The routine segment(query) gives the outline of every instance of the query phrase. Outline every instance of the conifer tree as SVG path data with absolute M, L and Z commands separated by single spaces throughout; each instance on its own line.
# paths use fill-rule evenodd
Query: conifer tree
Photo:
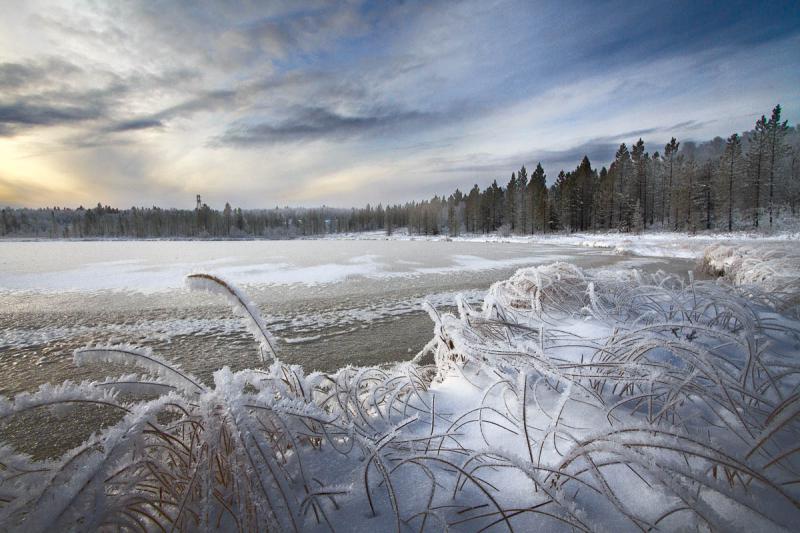
M 727 139 L 724 153 L 720 163 L 720 173 L 723 177 L 718 188 L 720 195 L 727 207 L 727 228 L 730 233 L 733 227 L 733 218 L 735 198 L 734 193 L 734 185 L 741 175 L 742 154 L 741 139 L 738 134 L 734 133 Z
M 579 166 L 573 174 L 574 178 L 575 198 L 576 225 L 580 231 L 588 230 L 591 222 L 594 187 L 595 173 L 592 168 L 588 156 L 584 156 Z
M 599 172 L 597 183 L 597 190 L 595 210 L 595 215 L 598 226 L 607 229 L 611 227 L 610 214 L 611 205 L 613 203 L 611 191 L 610 174 L 604 165 Z
M 616 153 L 613 165 L 614 177 L 612 181 L 615 189 L 614 194 L 614 203 L 617 207 L 618 214 L 617 219 L 620 228 L 626 231 L 631 228 L 631 211 L 632 205 L 630 193 L 631 169 L 632 164 L 630 154 L 625 143 L 622 143 Z
M 673 136 L 668 144 L 665 145 L 664 153 L 667 170 L 666 190 L 664 196 L 665 198 L 667 225 L 669 225 L 673 207 L 674 191 L 674 178 L 675 162 L 680 144 Z M 677 229 L 677 214 L 673 219 L 675 220 L 675 229 Z
M 515 214 L 516 218 L 515 227 L 518 233 L 528 233 L 528 208 L 527 204 L 528 186 L 528 180 L 527 171 L 524 164 L 517 173 L 517 177 L 515 185 L 515 196 L 514 200 L 516 204 L 515 209 Z
M 712 174 L 712 166 L 711 161 L 706 161 L 699 170 L 697 178 L 696 189 L 696 197 L 699 209 L 699 215 L 702 219 L 704 229 L 709 230 L 712 228 L 714 205 Z
M 650 227 L 654 225 L 656 213 L 658 212 L 662 213 L 662 217 L 660 221 L 661 225 L 663 226 L 663 209 L 656 210 L 658 205 L 663 205 L 663 197 L 659 194 L 663 189 L 661 183 L 663 179 L 662 162 L 659 152 L 655 151 L 650 159 L 650 166 L 649 171 L 650 179 L 649 179 L 651 194 L 649 213 L 649 221 Z
M 547 196 L 546 175 L 540 161 L 531 175 L 529 186 L 531 190 L 532 205 L 534 206 L 533 217 L 539 230 L 543 232 L 547 230 L 548 225 L 547 220 Z
M 634 205 L 632 215 L 632 231 L 637 234 L 640 234 L 643 230 L 643 219 L 642 214 L 641 203 L 639 199 L 637 198 Z
M 761 202 L 762 174 L 766 152 L 767 138 L 767 118 L 763 115 L 756 123 L 754 131 L 749 136 L 750 148 L 748 152 L 749 176 L 749 186 L 752 199 L 752 206 L 753 226 L 758 229 L 760 216 Z
M 647 218 L 647 201 L 646 197 L 647 185 L 647 160 L 645 152 L 645 146 L 641 137 L 632 148 L 631 155 L 634 171 L 634 178 L 632 181 L 632 192 L 630 196 L 639 200 L 640 204 L 640 214 L 643 223 Z
M 510 230 L 515 230 L 516 214 L 517 179 L 515 173 L 512 172 L 512 174 L 505 191 L 505 199 L 503 215 L 503 223 L 508 225 Z
M 229 203 L 226 202 L 223 212 L 223 216 L 226 229 L 226 235 L 230 235 L 231 228 L 232 224 L 232 209 Z
M 785 136 L 789 128 L 786 121 L 781 122 L 781 105 L 776 105 L 766 126 L 766 148 L 769 154 L 769 173 L 768 177 L 769 189 L 768 211 L 769 215 L 769 226 L 771 231 L 773 224 L 774 186 L 776 172 L 775 171 L 776 165 L 784 153 L 785 149 L 783 142 Z

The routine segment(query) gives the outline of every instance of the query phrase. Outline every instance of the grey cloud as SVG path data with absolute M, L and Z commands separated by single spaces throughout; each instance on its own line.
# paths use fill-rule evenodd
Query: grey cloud
M 599 168 L 603 166 L 608 166 L 618 147 L 617 143 L 590 141 L 577 146 L 563 150 L 555 151 L 540 151 L 534 155 L 538 156 L 537 161 L 541 160 L 542 164 L 546 169 L 550 178 L 554 179 L 559 170 L 572 170 L 577 167 L 584 156 L 588 157 L 594 168 Z
M 5 124 L 0 134 L 11 136 L 26 128 L 50 126 L 96 118 L 81 136 L 100 146 L 104 135 L 159 127 L 176 118 L 187 118 L 201 112 L 230 112 L 270 118 L 259 123 L 236 123 L 211 144 L 245 145 L 279 143 L 330 135 L 341 138 L 405 122 L 415 117 L 416 113 L 362 112 L 365 104 L 379 108 L 392 98 L 377 84 L 407 73 L 389 68 L 375 73 L 374 65 L 352 64 L 343 71 L 324 72 L 300 68 L 258 76 L 266 57 L 312 53 L 325 50 L 330 43 L 342 37 L 353 38 L 372 28 L 356 4 L 332 6 L 323 2 L 272 4 L 268 6 L 243 6 L 235 10 L 210 7 L 199 9 L 193 2 L 177 3 L 161 8 L 146 5 L 100 6 L 93 15 L 101 22 L 89 24 L 79 12 L 62 11 L 34 17 L 38 23 L 64 37 L 107 46 L 126 54 L 134 49 L 143 54 L 153 46 L 161 46 L 170 61 L 146 73 L 138 72 L 122 76 L 110 70 L 100 72 L 95 65 L 84 71 L 65 61 L 53 59 L 0 65 L 0 94 L 5 86 L 15 90 L 15 100 L 43 110 L 37 115 L 20 108 L 14 124 Z M 153 90 L 168 93 L 180 86 L 188 97 L 180 103 L 133 118 L 115 112 L 125 108 L 128 101 Z M 254 55 L 223 65 L 229 59 L 217 39 L 226 34 L 237 34 Z M 280 121 L 284 111 L 305 101 L 315 102 L 319 109 L 310 108 L 296 116 Z M 65 85 L 57 77 L 68 72 L 82 74 Z M 216 79 L 210 68 L 223 67 L 227 75 Z M 186 44 L 207 56 L 201 58 L 183 49 Z M 137 32 L 130 32 L 126 20 L 139 22 Z M 166 31 L 187 39 L 162 39 Z M 215 82 L 222 86 L 219 90 L 204 90 Z M 224 80 L 229 72 L 235 72 L 234 80 Z M 89 101 L 92 108 L 80 113 Z M 65 147 L 76 145 L 68 138 Z M 0 98 L 0 105 L 10 103 Z M 111 145 L 117 141 L 107 136 Z M 258 69 L 252 72 L 246 64 Z
M 323 9 L 293 17 L 285 17 L 262 19 L 251 24 L 243 33 L 246 40 L 259 46 L 262 51 L 275 56 L 284 56 L 288 53 L 299 50 L 313 50 L 321 47 L 331 40 L 344 35 L 351 37 L 367 28 L 357 10 L 339 7 L 332 9 Z
M 38 126 L 54 125 L 66 123 L 71 123 L 95 119 L 103 115 L 99 108 L 92 106 L 83 107 L 67 105 L 43 105 L 29 104 L 22 102 L 15 102 L 10 104 L 0 104 L 0 124 L 11 125 Z
M 81 72 L 80 68 L 66 61 L 56 58 L 49 58 L 44 60 L 12 63 L 0 63 L 0 88 L 4 91 L 16 91 L 33 86 L 37 86 Z
M 687 121 L 681 122 L 674 125 L 669 128 L 666 128 L 666 130 L 693 130 L 698 129 L 714 121 L 703 121 L 689 120 Z
M 16 63 L 4 63 L 0 65 L 0 88 L 6 89 L 19 87 L 28 83 L 31 78 L 40 78 L 42 74 L 28 65 Z
M 185 81 L 197 78 L 197 73 L 184 69 L 167 70 L 160 73 L 136 73 L 123 77 L 107 71 L 94 71 L 88 74 L 66 62 L 52 60 L 36 63 L 10 63 L 0 64 L 0 136 L 14 136 L 28 129 L 88 123 L 86 128 L 79 137 L 83 139 L 91 138 L 92 145 L 103 145 L 103 134 L 116 133 L 162 127 L 171 114 L 177 114 L 197 104 L 193 102 L 165 110 L 163 116 L 144 116 L 128 118 L 118 116 L 117 109 L 123 109 L 131 96 L 143 94 L 151 90 L 158 91 L 173 87 Z M 63 76 L 76 71 L 103 80 L 102 84 L 89 85 L 81 77 L 69 79 L 74 83 L 65 83 Z M 64 142 L 64 147 L 81 147 L 84 143 L 68 137 Z M 109 139 L 109 143 L 113 144 L 117 142 Z
M 179 104 L 173 105 L 156 113 L 152 116 L 157 119 L 166 119 L 194 114 L 196 112 L 217 110 L 224 107 L 234 101 L 239 93 L 235 90 L 222 89 L 214 91 L 206 91 L 190 98 Z
M 260 68 L 271 58 L 282 58 L 296 52 L 314 52 L 326 49 L 336 38 L 353 36 L 368 28 L 363 22 L 357 3 L 335 3 L 313 0 L 254 2 L 245 0 L 220 3 L 200 3 L 188 1 L 178 1 L 163 3 L 142 2 L 120 3 L 100 3 L 93 8 L 94 23 L 88 24 L 77 10 L 62 10 L 35 18 L 39 24 L 68 38 L 80 40 L 111 48 L 127 55 L 133 54 L 149 59 L 152 53 L 163 54 L 182 64 L 202 64 L 204 69 L 227 73 L 243 68 Z
M 374 131 L 394 126 L 400 126 L 415 120 L 429 118 L 429 115 L 412 111 L 389 111 L 353 116 L 346 116 L 324 108 L 317 107 L 299 108 L 294 116 L 279 123 L 266 122 L 253 125 L 232 125 L 223 135 L 215 139 L 212 144 L 219 145 L 246 146 L 312 140 L 320 138 L 339 139 Z
M 663 130 L 661 129 L 663 128 L 654 127 L 650 128 L 647 128 L 628 131 L 616 134 L 598 137 L 592 139 L 592 142 L 597 143 L 624 142 L 634 141 L 641 137 Z
M 669 133 L 678 131 L 695 130 L 707 125 L 708 121 L 703 121 L 689 120 L 669 126 L 661 126 L 635 130 L 620 133 L 611 135 L 593 138 L 589 142 L 593 144 L 597 144 L 615 142 L 632 142 L 642 137 L 656 133 Z
M 152 118 L 146 117 L 112 122 L 106 126 L 83 132 L 78 135 L 73 135 L 61 141 L 63 146 L 69 149 L 84 149 L 110 147 L 130 146 L 135 144 L 133 139 L 113 134 L 121 134 L 150 129 L 160 129 L 164 127 L 164 123 L 160 120 Z
M 479 154 L 470 154 L 458 159 L 438 159 L 428 161 L 435 172 L 443 173 L 474 174 L 477 179 L 484 181 L 496 178 L 501 181 L 509 176 L 523 164 L 530 168 L 541 162 L 548 176 L 548 181 L 552 180 L 560 170 L 570 170 L 577 167 L 583 157 L 588 156 L 594 167 L 608 166 L 618 146 L 616 143 L 590 141 L 564 150 L 534 150 L 501 157 L 483 153 Z
M 132 131 L 163 127 L 164 125 L 160 120 L 154 119 L 147 118 L 143 119 L 135 119 L 117 122 L 106 128 L 106 131 L 114 133 L 119 132 Z

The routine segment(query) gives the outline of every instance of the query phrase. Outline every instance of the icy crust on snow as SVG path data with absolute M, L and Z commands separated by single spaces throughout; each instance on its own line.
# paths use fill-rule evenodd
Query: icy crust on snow
M 456 313 L 441 313 L 429 305 L 435 336 L 414 361 L 385 368 L 346 367 L 332 374 L 310 373 L 276 359 L 263 368 L 236 372 L 223 367 L 208 384 L 196 380 L 145 350 L 130 346 L 102 346 L 76 351 L 76 363 L 110 360 L 144 369 L 151 377 L 128 375 L 96 382 L 42 386 L 38 392 L 0 400 L 0 424 L 36 409 L 57 409 L 68 424 L 74 410 L 100 404 L 119 411 L 121 420 L 57 459 L 35 462 L 7 446 L 0 446 L 0 525 L 33 531 L 81 529 L 178 530 L 382 531 L 501 530 L 519 531 L 792 530 L 800 517 L 800 364 L 796 363 L 800 323 L 745 286 L 713 281 L 683 281 L 667 274 L 645 275 L 637 271 L 585 271 L 564 262 L 520 270 L 508 280 L 493 285 L 479 308 L 458 297 Z M 261 335 L 259 310 L 223 280 L 203 279 L 201 285 L 228 298 L 256 336 Z M 137 390 L 144 399 L 135 401 L 128 396 Z M 798 267 L 786 260 L 782 272 Z

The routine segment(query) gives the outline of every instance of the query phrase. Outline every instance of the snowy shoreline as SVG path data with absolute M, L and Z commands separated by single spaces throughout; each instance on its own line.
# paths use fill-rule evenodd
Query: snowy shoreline
M 692 234 L 680 232 L 645 232 L 640 234 L 624 233 L 564 233 L 503 236 L 497 233 L 485 234 L 461 234 L 457 236 L 409 234 L 403 227 L 389 235 L 384 231 L 327 234 L 310 236 L 301 236 L 285 239 L 255 238 L 145 238 L 137 239 L 115 238 L 77 238 L 61 239 L 39 238 L 0 238 L 0 247 L 3 243 L 74 242 L 255 242 L 330 241 L 409 241 L 528 244 L 569 245 L 595 248 L 610 249 L 618 253 L 652 257 L 700 258 L 706 246 L 718 243 L 763 243 L 800 241 L 800 232 L 788 232 L 766 233 L 740 231 L 734 232 L 713 232 Z
M 700 258 L 705 248 L 710 245 L 718 243 L 767 243 L 793 241 L 800 241 L 800 232 L 784 232 L 769 234 L 754 232 L 717 232 L 692 234 L 677 232 L 646 232 L 641 234 L 621 233 L 590 233 L 517 235 L 504 236 L 497 234 L 467 234 L 451 237 L 443 235 L 430 236 L 410 234 L 402 230 L 387 236 L 384 232 L 371 232 L 340 234 L 323 237 L 320 240 L 378 240 L 497 243 L 565 245 L 610 249 L 616 252 L 639 256 L 664 257 Z

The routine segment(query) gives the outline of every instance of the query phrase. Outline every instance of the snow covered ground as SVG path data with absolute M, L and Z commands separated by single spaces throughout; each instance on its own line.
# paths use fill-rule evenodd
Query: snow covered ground
M 584 269 L 562 262 L 529 267 L 492 286 L 479 307 L 457 296 L 457 312 L 443 313 L 429 305 L 434 337 L 412 362 L 378 367 L 346 367 L 331 373 L 308 372 L 279 360 L 256 306 L 228 282 L 209 277 L 192 286 L 225 296 L 260 344 L 261 367 L 234 372 L 225 366 L 205 382 L 147 349 L 128 345 L 89 347 L 75 352 L 76 365 L 130 365 L 144 372 L 93 382 L 50 386 L 0 402 L 2 423 L 48 409 L 68 423 L 85 404 L 118 413 L 116 423 L 57 459 L 39 462 L 0 447 L 0 523 L 33 530 L 114 528 L 241 529 L 374 531 L 507 530 L 599 531 L 684 530 L 718 531 L 793 530 L 800 516 L 800 363 L 800 322 L 791 307 L 797 301 L 800 261 L 785 246 L 755 241 L 745 254 L 735 247 L 710 249 L 705 262 L 732 282 L 686 280 L 666 274 L 646 274 L 634 269 Z M 772 275 L 756 271 L 766 262 Z

